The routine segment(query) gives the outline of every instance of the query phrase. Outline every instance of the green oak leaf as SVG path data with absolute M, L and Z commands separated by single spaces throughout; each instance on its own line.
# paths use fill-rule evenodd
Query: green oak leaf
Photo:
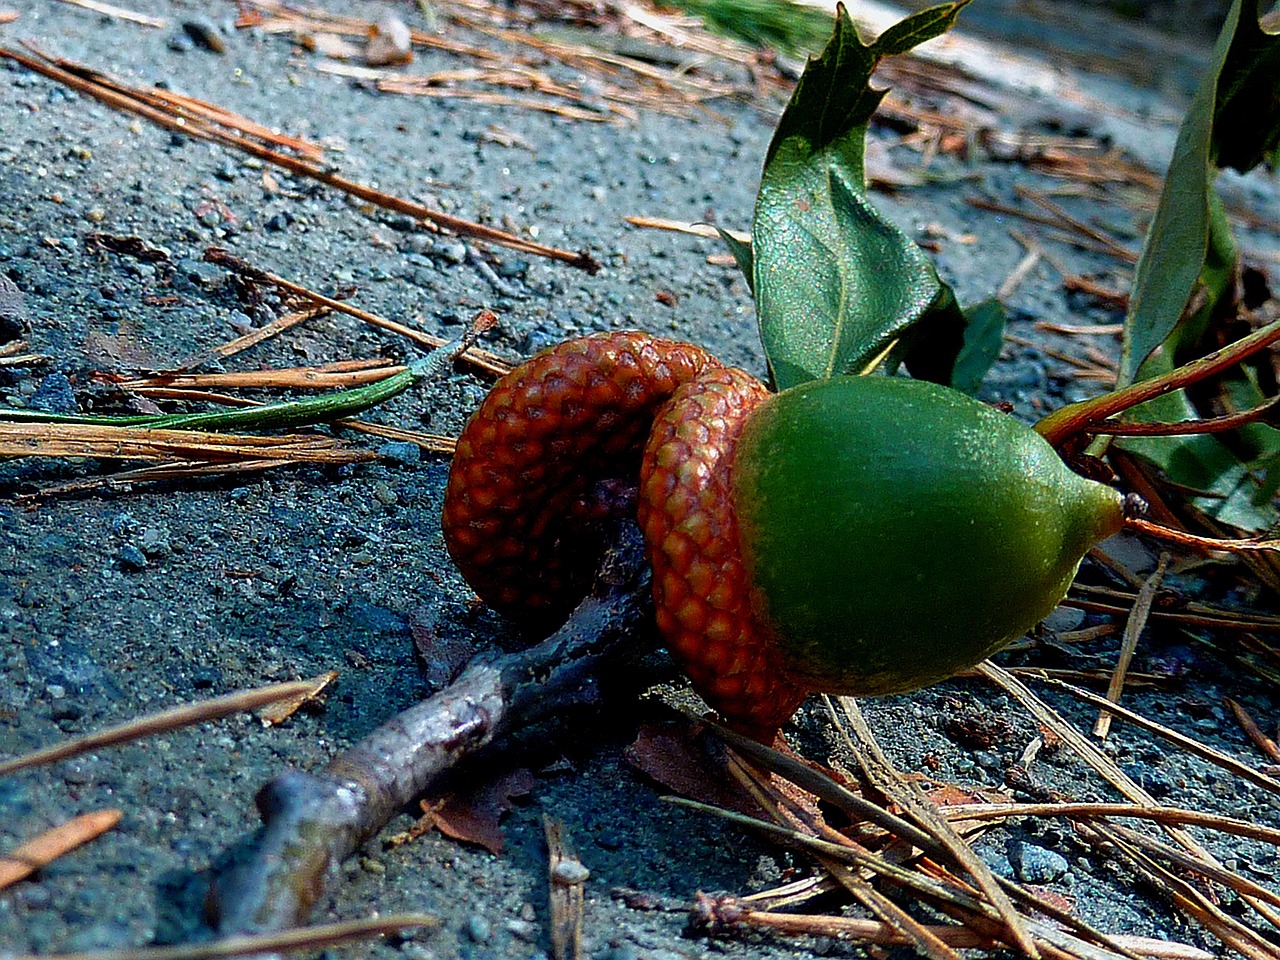
M 838 6 L 834 35 L 819 58 L 810 60 L 776 129 L 768 150 L 752 226 L 752 282 L 766 355 L 778 388 L 867 369 L 918 322 L 959 311 L 953 296 L 920 248 L 869 204 L 865 194 L 864 149 L 867 124 L 885 94 L 868 86 L 872 72 L 881 58 L 904 51 L 949 29 L 968 0 L 922 10 L 889 29 L 875 43 L 863 44 L 843 5 Z

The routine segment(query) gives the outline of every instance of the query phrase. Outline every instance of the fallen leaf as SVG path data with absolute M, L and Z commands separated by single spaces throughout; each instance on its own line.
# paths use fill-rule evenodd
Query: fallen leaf
M 534 775 L 526 768 L 518 768 L 495 777 L 470 790 L 455 792 L 437 801 L 422 801 L 424 816 L 412 833 L 419 835 L 433 828 L 458 841 L 483 847 L 494 855 L 500 855 L 504 846 L 504 837 L 500 825 L 501 817 L 512 808 L 514 798 L 526 796 L 531 792 L 536 782 Z

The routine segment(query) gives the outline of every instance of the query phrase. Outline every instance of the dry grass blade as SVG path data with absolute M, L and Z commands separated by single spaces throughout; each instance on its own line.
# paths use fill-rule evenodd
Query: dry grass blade
M 1152 619 L 1210 628 L 1251 632 L 1280 632 L 1280 617 L 1261 613 L 1242 612 L 1197 602 L 1186 602 L 1177 610 L 1153 610 L 1150 615 Z M 1072 585 L 1072 594 L 1065 603 L 1080 608 L 1100 612 L 1124 614 L 1131 610 L 1137 593 L 1077 583 Z
M 1142 632 L 1145 628 L 1158 590 L 1171 558 L 1163 553 L 1156 568 L 1139 589 L 1134 606 L 1126 623 L 1119 657 L 1105 697 L 1113 703 L 1119 703 L 1126 677 Z M 1096 721 L 1093 731 L 1095 737 L 1106 739 L 1110 730 L 1112 714 L 1103 710 Z
M 1108 701 L 1090 692 L 1061 681 L 1045 679 L 1044 683 L 1068 693 L 1078 699 L 1106 710 L 1147 731 L 1158 735 L 1190 753 L 1221 767 L 1254 784 L 1275 793 L 1280 793 L 1280 782 L 1257 771 L 1232 757 L 1172 729 Z
M 424 914 L 406 913 L 299 928 L 271 934 L 230 937 L 210 942 L 165 946 L 59 954 L 23 955 L 9 955 L 9 960 L 220 960 L 224 958 L 263 955 L 274 952 L 316 951 L 349 943 L 394 934 L 407 929 L 438 926 L 439 920 Z
M 63 742 L 5 762 L 0 762 L 0 776 L 36 766 L 52 763 L 110 746 L 126 743 L 200 723 L 221 719 L 236 713 L 252 711 L 267 705 L 296 698 L 313 690 L 319 678 L 311 680 L 288 682 L 237 692 L 198 703 L 183 705 Z
M 995 907 L 1009 931 L 1014 945 L 1029 957 L 1038 958 L 1041 954 L 1032 941 L 1021 916 L 988 867 L 956 832 L 953 826 L 917 785 L 904 779 L 880 749 L 857 704 L 852 698 L 842 697 L 839 701 L 843 715 L 844 724 L 830 700 L 826 700 L 829 713 L 872 784 L 900 807 L 904 812 L 946 849 L 949 855 L 969 873 L 981 891 Z
M 79 846 L 94 839 L 114 827 L 122 818 L 122 810 L 108 809 L 80 815 L 22 844 L 6 854 L 0 854 L 0 891 L 21 880 Z
M 692 223 L 661 218 L 638 216 L 628 216 L 623 218 L 624 222 L 640 228 L 660 230 L 711 239 L 719 239 L 720 233 L 713 225 L 702 223 Z M 750 243 L 750 235 L 747 231 L 725 230 L 733 239 L 743 243 Z
M 308 681 L 309 688 L 289 698 L 277 700 L 263 706 L 258 712 L 259 718 L 264 726 L 275 726 L 283 723 L 306 704 L 315 702 L 323 692 L 339 675 L 337 671 L 329 671 Z
M 338 440 L 317 435 L 295 434 L 272 436 L 206 433 L 197 431 L 70 423 L 0 423 L 0 457 L 24 457 L 97 458 L 170 462 L 194 461 L 212 464 L 261 461 L 343 464 L 375 459 L 377 454 L 349 446 Z

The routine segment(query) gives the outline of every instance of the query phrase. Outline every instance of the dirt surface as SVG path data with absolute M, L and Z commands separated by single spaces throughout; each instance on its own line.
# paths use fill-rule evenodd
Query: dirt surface
M 26 41 L 142 86 L 164 85 L 337 148 L 343 175 L 403 197 L 595 256 L 604 266 L 594 278 L 561 264 L 440 235 L 287 174 L 123 114 L 10 64 L 0 67 L 0 267 L 23 294 L 31 350 L 52 358 L 46 366 L 0 370 L 0 405 L 87 410 L 107 397 L 91 374 L 161 369 L 269 320 L 273 305 L 245 303 L 223 270 L 200 261 L 206 247 L 217 243 L 260 267 L 327 293 L 353 287 L 359 306 L 449 338 L 482 306 L 502 317 L 485 344 L 510 360 L 583 331 L 638 328 L 689 339 L 758 374 L 763 367 L 748 290 L 733 268 L 707 262 L 715 242 L 631 228 L 621 218 L 639 214 L 746 228 L 774 113 L 727 100 L 696 122 L 643 111 L 622 125 L 570 122 L 526 109 L 382 94 L 322 72 L 285 37 L 227 31 L 222 56 L 186 42 L 180 21 L 209 17 L 222 29 L 232 6 L 139 0 L 132 7 L 169 20 L 162 30 L 109 19 L 63 3 L 21 2 L 0 43 Z M 0 895 L 0 954 L 65 951 L 197 939 L 207 872 L 254 829 L 253 794 L 286 767 L 313 769 L 431 689 L 414 656 L 410 624 L 431 622 L 440 637 L 476 649 L 513 642 L 503 622 L 476 606 L 441 547 L 439 517 L 446 459 L 369 439 L 379 463 L 336 469 L 307 468 L 27 502 L 22 495 L 119 464 L 15 460 L 0 464 L 0 755 L 10 756 L 177 703 L 277 680 L 341 672 L 323 708 L 270 729 L 242 716 L 0 779 L 0 847 L 6 848 L 79 811 L 115 806 L 125 810 L 120 828 Z M 697 890 L 756 891 L 809 865 L 715 821 L 672 807 L 623 757 L 639 723 L 669 719 L 666 701 L 688 697 L 678 685 L 612 708 L 528 755 L 535 786 L 507 817 L 507 847 L 500 857 L 432 835 L 387 850 L 376 841 L 351 862 L 318 920 L 415 909 L 441 917 L 438 931 L 344 950 L 352 958 L 537 957 L 549 950 L 542 814 L 558 816 L 588 869 L 585 955 L 610 960 L 858 954 L 838 941 L 686 938 L 684 912 L 628 910 L 610 891 L 630 886 L 684 905 Z M 924 185 L 875 200 L 931 249 L 964 303 L 991 296 L 1026 254 L 1011 231 L 1039 231 L 1049 255 L 1007 294 L 1013 336 L 983 391 L 1027 419 L 1100 388 L 1076 374 L 1091 349 L 1115 355 L 1116 339 L 1044 333 L 1035 323 L 1115 324 L 1115 310 L 1068 294 L 1051 262 L 1123 290 L 1129 269 L 1108 254 L 1077 250 L 1014 218 L 974 209 L 968 196 L 1017 203 L 1017 187 L 1051 190 L 1065 183 L 988 151 L 935 156 Z M 868 702 L 868 718 L 899 766 L 969 786 L 995 786 L 1037 732 L 1029 716 L 978 681 L 959 681 L 914 695 Z M 1134 668 L 1166 676 L 1162 689 L 1134 693 L 1125 703 L 1255 765 L 1260 762 L 1220 700 L 1229 693 L 1273 729 L 1280 711 L 1273 689 L 1190 634 L 1153 627 Z M 983 840 L 984 857 L 1011 872 L 1025 842 L 1052 889 L 1102 929 L 1204 943 L 1205 938 L 1080 845 L 1063 824 L 1025 822 Z M 1115 137 L 1138 153 L 1168 151 L 1180 106 L 1114 81 L 1059 74 L 1077 95 L 1066 105 L 1019 93 L 1004 132 Z M 1105 749 L 1163 801 L 1280 824 L 1275 797 L 1121 724 Z M 227 369 L 291 366 L 360 357 L 419 355 L 407 342 L 344 317 L 314 321 L 227 363 Z M 462 371 L 403 395 L 369 416 L 384 423 L 454 435 L 487 389 L 484 379 Z M 1278 200 L 1269 182 L 1234 179 L 1228 196 L 1254 215 L 1245 247 L 1262 262 L 1276 264 Z M 1036 777 L 1081 799 L 1111 795 L 1084 765 L 1063 750 L 1035 763 Z M 1068 649 L 1050 642 L 1002 662 L 1110 668 L 1115 641 Z M 1278 862 L 1273 848 L 1211 836 L 1210 848 L 1250 878 L 1273 883 Z M 1210 600 L 1273 606 L 1232 573 L 1179 577 L 1173 587 Z M 819 760 L 842 753 L 821 715 L 811 708 L 787 732 L 797 750 Z M 88 249 L 89 234 L 135 235 L 169 255 L 160 265 Z M 1122 207 L 1065 199 L 1136 250 L 1141 225 Z M 874 149 L 906 173 L 921 163 L 900 128 L 877 127 Z M 1094 715 L 1062 697 L 1049 699 L 1086 730 Z M 449 54 L 425 53 L 413 70 L 460 66 Z M 1140 573 L 1151 556 L 1135 547 L 1126 554 Z M 1058 629 L 1082 622 L 1064 610 Z

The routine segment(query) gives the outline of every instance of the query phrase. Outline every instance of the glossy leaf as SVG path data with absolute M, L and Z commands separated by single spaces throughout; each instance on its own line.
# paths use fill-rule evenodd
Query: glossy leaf
M 1280 35 L 1265 30 L 1260 22 L 1258 0 L 1243 0 L 1234 36 L 1218 82 L 1213 137 L 1218 167 L 1246 172 L 1263 163 L 1275 171 L 1280 154 Z
M 914 325 L 954 299 L 921 249 L 866 201 L 864 164 L 866 125 L 885 94 L 868 86 L 872 71 L 884 55 L 901 52 L 950 28 L 965 1 L 928 9 L 905 19 L 872 44 L 863 44 L 842 5 L 838 9 L 834 36 L 820 57 L 810 60 L 770 143 L 753 221 L 753 284 L 765 350 L 777 386 L 782 389 L 805 381 L 861 371 Z
M 1213 52 L 1210 69 L 1197 91 L 1181 127 L 1156 214 L 1142 246 L 1126 321 L 1118 386 L 1133 382 L 1142 363 L 1173 333 L 1195 289 L 1203 267 L 1210 238 L 1211 195 L 1213 191 L 1212 136 L 1219 75 L 1225 63 L 1243 0 L 1235 0 Z

